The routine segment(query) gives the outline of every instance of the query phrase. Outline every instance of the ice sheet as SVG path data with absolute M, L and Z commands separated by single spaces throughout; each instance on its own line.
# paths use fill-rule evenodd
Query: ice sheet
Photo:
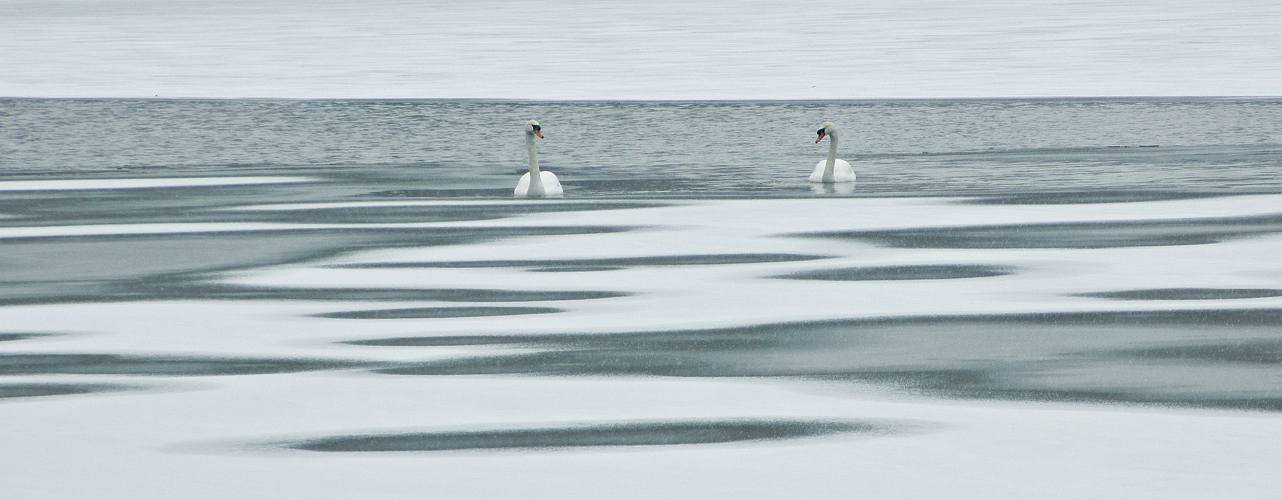
M 5 0 L 0 6 L 0 96 L 85 97 L 488 98 L 556 100 L 608 99 L 821 99 L 1058 96 L 1254 96 L 1282 94 L 1282 72 L 1273 55 L 1282 51 L 1277 2 L 1247 0 L 1166 2 L 1162 0 L 1021 2 L 958 2 L 927 0 L 887 3 L 813 3 L 737 0 L 692 3 L 668 0 L 616 4 L 495 0 L 468 2 L 377 0 L 357 4 L 335 1 L 243 1 Z
M 201 177 L 129 179 L 99 179 L 20 181 L 0 181 L 0 191 L 42 191 L 75 190 L 128 189 L 174 187 L 219 186 L 305 182 L 314 180 L 303 177 L 277 177 L 256 176 L 252 177 Z
M 265 498 L 438 497 L 799 498 L 867 496 L 882 498 L 1271 498 L 1282 446 L 1278 383 L 1280 296 L 1233 291 L 1281 289 L 1279 196 L 1226 196 L 1127 203 L 991 205 L 950 198 L 866 198 L 670 201 L 661 206 L 554 210 L 478 220 L 355 224 L 180 223 L 28 226 L 10 221 L 7 262 L 20 256 L 0 299 L 0 418 L 10 430 L 1 440 L 5 492 L 20 498 Z M 774 433 L 790 422 L 847 422 L 849 432 L 773 434 L 762 440 L 646 445 L 711 422 L 753 422 Z M 470 448 L 448 451 L 356 452 L 298 450 L 298 443 L 344 443 L 353 435 L 394 442 L 406 435 L 467 436 Z M 860 234 L 885 230 L 962 231 L 979 225 L 1002 237 L 986 248 L 947 246 L 896 247 Z M 1024 228 L 1103 224 L 1120 233 L 1167 236 L 1133 246 L 1028 245 L 1054 236 Z M 210 210 L 247 217 L 331 207 L 320 203 L 266 207 L 257 199 L 240 204 L 212 203 Z M 510 449 L 479 444 L 492 437 L 553 444 L 552 449 Z M 592 429 L 623 429 L 608 446 L 580 446 Z M 398 203 L 374 204 L 368 218 L 397 217 Z M 887 268 L 923 271 L 909 279 L 884 279 Z M 462 210 L 490 210 L 494 204 L 463 202 Z

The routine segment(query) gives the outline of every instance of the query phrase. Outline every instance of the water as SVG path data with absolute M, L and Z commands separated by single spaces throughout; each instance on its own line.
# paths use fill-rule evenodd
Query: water
M 4 142 L 0 168 L 13 175 L 130 170 L 129 176 L 235 172 L 307 173 L 312 172 L 393 181 L 403 190 L 440 190 L 433 195 L 492 196 L 509 187 L 511 175 L 526 168 L 520 123 L 537 117 L 549 137 L 539 143 L 541 166 L 562 176 L 571 197 L 771 197 L 810 196 L 811 186 L 799 177 L 827 153 L 813 141 L 819 121 L 832 120 L 841 126 L 841 157 L 859 163 L 857 196 L 1016 194 L 1053 191 L 1167 191 L 1187 193 L 1277 192 L 1282 132 L 1282 99 L 1111 99 L 809 102 L 539 103 L 489 101 L 71 100 L 0 100 Z
M 0 414 L 9 428 L 0 476 L 20 496 L 196 497 L 521 496 L 817 497 L 871 491 L 889 496 L 1029 497 L 1051 490 L 1102 497 L 1270 497 L 1282 432 L 1282 265 L 1282 99 L 1155 99 L 617 102 L 0 99 Z M 543 125 L 539 162 L 567 187 L 564 198 L 526 201 L 510 194 L 526 162 L 521 124 L 534 117 Z M 812 186 L 805 178 L 828 149 L 812 139 L 822 120 L 840 126 L 840 157 L 850 160 L 860 180 L 844 190 Z

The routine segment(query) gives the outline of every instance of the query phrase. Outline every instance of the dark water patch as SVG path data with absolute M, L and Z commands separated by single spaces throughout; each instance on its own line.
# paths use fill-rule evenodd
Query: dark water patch
M 944 397 L 962 399 L 993 399 L 1026 401 L 1049 402 L 1104 403 L 1187 408 L 1231 410 L 1282 411 L 1282 397 L 1277 396 L 1247 397 L 1206 397 L 1198 394 L 1180 395 L 1154 394 L 1140 391 L 1032 389 L 941 388 L 943 389 L 921 391 Z
M 1162 191 L 1131 190 L 1127 191 L 1091 191 L 1023 193 L 983 197 L 964 200 L 958 203 L 978 205 L 1031 205 L 1076 204 L 1123 203 L 1158 201 L 1171 201 L 1229 196 L 1237 193 L 1217 193 Z
M 1102 403 L 1212 409 L 1230 409 L 1268 411 L 1282 411 L 1282 395 L 1264 395 L 1256 397 L 1218 397 L 1194 390 L 1174 394 L 1164 391 L 1148 391 L 1119 384 L 1117 388 L 1060 387 L 1056 388 L 1020 386 L 1037 385 L 1010 379 L 1009 373 L 1000 370 L 954 369 L 950 370 L 899 370 L 867 371 L 806 377 L 819 380 L 848 381 L 889 385 L 920 395 L 958 399 L 1028 401 L 1047 402 Z
M 632 295 L 627 292 L 599 291 L 528 290 L 484 290 L 480 288 L 276 288 L 206 285 L 183 285 L 169 286 L 149 283 L 125 288 L 112 288 L 112 294 L 100 295 L 68 295 L 57 297 L 28 297 L 0 300 L 1 305 L 77 303 L 119 303 L 126 301 L 173 300 L 302 300 L 333 301 L 443 301 L 447 303 L 532 303 L 538 301 L 606 299 Z
M 301 450 L 327 452 L 378 452 L 541 449 L 630 446 L 664 446 L 781 440 L 844 434 L 886 435 L 904 431 L 905 425 L 879 421 L 714 420 L 710 421 L 676 421 L 638 422 L 541 428 L 390 434 L 371 434 L 329 437 L 282 444 L 286 447 Z
M 580 266 L 554 266 L 530 268 L 525 270 L 532 272 L 547 272 L 551 273 L 566 272 L 594 272 L 620 270 L 627 269 L 627 267 L 619 266 L 605 266 L 584 265 Z
M 207 272 L 300 262 L 384 245 L 405 247 L 410 241 L 389 233 L 362 233 L 319 231 L 249 231 L 236 233 L 203 233 L 144 235 L 83 236 L 48 238 L 6 239 L 0 261 L 7 271 L 3 280 L 10 283 L 50 283 L 67 285 L 79 282 L 92 284 L 101 282 L 176 273 Z M 428 238 L 422 242 L 431 247 L 432 241 Z M 438 244 L 451 244 L 444 240 Z
M 269 374 L 373 367 L 373 363 L 336 360 L 175 356 L 147 356 L 104 354 L 0 354 L 0 375 L 75 374 L 141 375 L 162 376 L 195 376 Z
M 0 191 L 0 213 L 16 215 L 18 219 L 0 220 L 0 226 L 8 227 L 19 226 L 71 225 L 117 223 L 186 222 L 192 217 L 227 217 L 212 211 L 225 205 L 251 199 L 289 200 L 298 196 L 289 194 L 300 189 L 311 191 L 311 187 L 302 188 L 292 184 L 247 184 L 231 186 L 131 188 L 125 189 L 86 189 L 31 191 Z M 94 180 L 102 178 L 84 179 L 72 174 L 60 177 L 64 180 Z M 136 176 L 144 180 L 149 176 Z
M 315 208 L 303 210 L 237 210 L 215 218 L 210 215 L 200 216 L 201 222 L 219 222 L 230 217 L 238 221 L 293 223 L 359 224 L 471 221 L 503 219 L 523 215 L 560 212 L 591 211 L 658 207 L 664 204 L 640 202 L 594 202 L 554 203 L 529 203 L 454 205 L 392 206 Z
M 1191 361 L 1199 361 L 1275 365 L 1282 366 L 1282 339 L 1273 341 L 1245 341 L 1229 343 L 1199 344 L 1112 351 L 1115 355 L 1132 358 Z
M 345 168 L 284 167 L 268 176 L 289 175 L 312 178 L 313 182 L 158 187 L 129 189 L 84 189 L 25 191 L 0 191 L 0 213 L 16 216 L 0 220 L 0 227 L 62 225 L 251 222 L 302 223 L 387 223 L 489 220 L 540 213 L 656 207 L 664 204 L 637 200 L 631 201 L 451 204 L 427 204 L 407 206 L 322 206 L 328 203 L 339 204 L 392 197 L 420 199 L 435 199 L 442 195 L 511 199 L 511 188 L 499 190 L 426 190 L 394 193 L 380 189 L 412 180 L 397 174 L 397 165 L 366 165 L 367 172 Z M 264 203 L 282 204 L 301 203 L 321 205 L 305 210 L 241 209 Z M 221 173 L 239 177 L 246 174 L 233 167 Z M 154 177 L 143 172 L 122 179 Z M 438 184 L 446 179 L 438 178 L 433 181 Z M 107 178 L 96 174 L 93 179 Z
M 476 243 L 518 236 L 576 234 L 619 231 L 625 228 L 593 227 L 559 227 L 555 228 L 454 228 L 441 231 L 393 230 L 315 230 L 141 235 L 92 236 L 4 240 L 5 251 L 0 253 L 0 267 L 6 270 L 0 282 L 0 305 L 182 299 L 283 299 L 332 296 L 332 300 L 400 294 L 406 300 L 434 300 L 413 297 L 479 295 L 487 293 L 458 290 L 413 291 L 305 290 L 281 290 L 212 285 L 206 282 L 214 273 L 312 261 L 363 250 Z M 583 298 L 619 295 L 606 292 L 577 292 Z M 518 296 L 520 292 L 493 291 L 489 296 Z M 542 292 L 543 296 L 558 295 L 554 292 Z
M 806 338 L 789 339 L 777 330 L 781 325 L 767 325 L 759 327 L 746 327 L 737 329 L 670 331 L 609 334 L 494 335 L 478 335 L 402 337 L 341 342 L 347 344 L 377 346 L 460 346 L 509 345 L 513 347 L 582 350 L 611 349 L 640 352 L 660 350 L 738 350 L 771 349 L 786 346 L 796 341 L 806 343 Z
M 457 189 L 399 189 L 383 190 L 369 193 L 369 196 L 384 198 L 413 198 L 417 199 L 454 198 L 486 198 L 490 199 L 506 197 L 511 197 L 514 189 L 506 188 L 459 188 Z
M 0 333 L 0 342 L 12 341 L 16 341 L 34 338 L 51 336 L 56 334 L 42 333 L 23 333 Z
M 280 288 L 246 287 L 230 285 L 199 285 L 185 286 L 176 290 L 157 283 L 151 300 L 193 299 L 198 300 L 301 300 L 324 301 L 431 301 L 454 302 L 518 302 L 584 300 L 621 297 L 633 295 L 628 292 L 596 291 L 539 291 L 488 289 L 453 289 L 343 288 Z
M 637 177 L 634 171 L 625 173 L 622 178 L 585 178 L 597 173 L 588 171 L 586 176 L 573 179 L 563 178 L 561 182 L 567 189 L 567 195 L 581 196 L 587 195 L 618 199 L 694 199 L 705 200 L 810 198 L 820 194 L 871 195 L 875 193 L 844 189 L 830 185 L 818 186 L 804 182 L 805 175 L 784 177 L 778 171 L 769 173 L 770 181 L 745 177 L 741 171 L 716 167 L 697 171 L 686 171 L 687 178 L 665 178 Z M 879 191 L 874 194 L 896 196 L 904 193 Z M 919 189 L 906 194 L 910 196 L 922 194 Z
M 621 349 L 608 349 L 552 351 L 524 354 L 453 359 L 403 365 L 399 367 L 378 369 L 378 373 L 394 375 L 488 375 L 511 374 L 572 375 L 641 375 L 698 377 L 747 376 L 789 376 L 804 375 L 808 368 L 804 366 L 787 367 L 773 366 L 750 367 L 741 365 L 751 362 L 754 357 L 765 356 L 765 352 L 751 352 L 742 359 L 730 359 L 726 352 L 700 353 L 691 348 L 691 352 L 685 353 L 674 350 L 659 350 L 628 352 Z
M 1075 388 L 1018 388 L 1004 378 L 1001 370 L 964 368 L 966 369 L 905 370 L 896 369 L 884 370 L 853 371 L 846 373 L 836 373 L 807 377 L 822 380 L 840 380 L 891 385 L 916 394 L 961 399 L 991 399 L 1058 402 L 1089 402 L 1138 403 L 1145 398 L 1143 394 L 1133 394 L 1122 391 Z
M 556 345 L 555 340 L 535 336 L 523 335 L 507 335 L 475 336 L 463 335 L 461 336 L 439 336 L 403 337 L 363 340 L 343 341 L 338 343 L 351 345 L 413 347 L 464 346 L 503 345 L 537 345 L 546 347 Z M 547 336 L 558 339 L 563 339 L 563 346 L 580 336 L 556 335 Z
M 1282 309 L 1247 310 L 1096 312 L 882 318 L 775 324 L 716 329 L 605 334 L 404 337 L 350 341 L 353 345 L 422 347 L 476 345 L 522 348 L 522 352 L 389 365 L 373 370 L 387 375 L 430 376 L 499 374 L 666 376 L 687 377 L 765 377 L 844 378 L 948 397 L 1176 404 L 1185 406 L 1248 405 L 1266 407 L 1273 398 L 1282 398 L 1282 388 L 1267 382 L 1282 376 L 1282 364 L 1270 363 L 1282 348 Z M 1220 339 L 1227 346 L 1204 347 L 1208 338 Z
M 429 346 L 506 345 L 555 349 L 595 349 L 614 348 L 644 350 L 664 349 L 727 350 L 771 349 L 793 345 L 827 344 L 831 341 L 842 343 L 852 340 L 844 333 L 887 329 L 908 332 L 941 325 L 958 331 L 981 332 L 1007 328 L 1034 333 L 1048 332 L 1048 328 L 1078 329 L 1143 328 L 1237 328 L 1252 329 L 1282 327 L 1282 309 L 1246 309 L 1242 310 L 1191 310 L 1043 313 L 1003 315 L 966 315 L 880 318 L 773 324 L 717 329 L 597 334 L 498 335 L 424 336 L 347 341 L 342 343 L 355 345 L 420 347 Z
M 519 302 L 585 300 L 631 296 L 629 292 L 597 291 L 534 291 L 487 289 L 406 289 L 384 288 L 274 288 L 213 284 L 191 281 L 165 279 L 105 284 L 96 287 L 101 293 L 85 294 L 38 295 L 33 294 L 4 297 L 0 294 L 0 306 L 15 305 L 190 300 L 293 301 L 404 301 L 408 302 L 429 301 L 454 302 Z
M 1178 401 L 1156 402 L 1158 405 L 1163 403 L 1174 406 L 1191 406 L 1200 408 L 1250 410 L 1277 412 L 1282 411 L 1282 397 L 1266 397 L 1262 398 L 1219 398 L 1190 401 Z
M 316 182 L 273 184 L 86 190 L 69 190 L 22 192 L 0 192 L 0 212 L 17 215 L 20 219 L 0 222 L 0 226 L 49 226 L 115 224 L 192 223 L 273 221 L 272 217 L 281 215 L 262 212 L 243 212 L 224 209 L 267 202 L 276 203 L 350 201 L 350 196 L 361 193 L 359 186 L 323 181 Z M 254 214 L 261 214 L 266 217 L 258 220 Z
M 38 397 L 85 394 L 134 390 L 138 390 L 138 387 L 118 384 L 76 384 L 54 383 L 22 383 L 20 384 L 0 384 L 0 399 Z
M 832 258 L 832 256 L 797 254 L 730 254 L 684 255 L 637 257 L 552 260 L 548 259 L 532 260 L 497 260 L 418 262 L 364 263 L 335 265 L 330 267 L 375 269 L 386 268 L 534 268 L 544 271 L 562 268 L 581 270 L 589 270 L 614 269 L 643 266 L 677 266 L 745 264 L 805 261 Z
M 892 230 L 821 232 L 792 234 L 788 236 L 809 237 L 856 241 L 894 248 L 944 248 L 995 249 L 1056 248 L 1083 249 L 1204 244 L 1215 243 L 1231 239 L 1282 232 L 1282 215 L 1252 217 L 1158 221 L 1095 222 L 980 226 Z
M 697 179 L 645 177 L 635 175 L 627 178 L 561 179 L 562 185 L 597 194 L 610 196 L 638 194 L 644 193 L 645 196 L 662 196 L 666 194 L 694 193 L 707 190 L 705 183 Z
M 1167 289 L 1150 289 L 1074 294 L 1074 296 L 1126 300 L 1216 300 L 1261 298 L 1282 296 L 1282 289 L 1232 289 L 1210 288 L 1169 288 Z
M 910 266 L 863 267 L 815 270 L 772 276 L 771 278 L 805 280 L 843 281 L 917 280 L 956 279 L 967 278 L 993 277 L 1014 274 L 1014 268 L 1007 266 L 975 265 L 919 265 Z
M 543 314 L 564 312 L 563 309 L 544 307 L 424 307 L 418 308 L 387 309 L 354 311 L 314 314 L 315 317 L 350 319 L 416 319 L 439 318 L 480 317 L 515 315 Z
M 39 295 L 10 296 L 0 300 L 0 306 L 13 305 L 124 303 L 135 301 L 182 300 L 297 300 L 320 301 L 413 301 L 441 301 L 445 303 L 540 303 L 544 301 L 607 299 L 632 295 L 627 292 L 542 290 L 475 290 L 471 288 L 426 288 L 422 290 L 390 288 L 283 288 L 230 287 L 212 286 L 186 286 L 167 288 L 136 286 L 123 291 L 116 287 L 109 287 L 109 294 L 43 296 Z

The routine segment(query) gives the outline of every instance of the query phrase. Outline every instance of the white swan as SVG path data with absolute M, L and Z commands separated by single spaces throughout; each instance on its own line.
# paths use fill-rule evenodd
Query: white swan
M 809 182 L 816 183 L 848 183 L 855 182 L 856 176 L 848 162 L 836 158 L 837 146 L 837 132 L 834 124 L 830 122 L 824 122 L 817 132 L 818 136 L 815 142 L 819 142 L 826 136 L 830 139 L 829 153 L 827 159 L 819 162 L 809 178 Z
M 534 120 L 530 120 L 525 125 L 525 130 L 529 161 L 529 171 L 520 178 L 514 192 L 514 196 L 536 197 L 559 196 L 563 195 L 563 189 L 554 173 L 539 170 L 535 137 L 543 138 L 540 125 Z

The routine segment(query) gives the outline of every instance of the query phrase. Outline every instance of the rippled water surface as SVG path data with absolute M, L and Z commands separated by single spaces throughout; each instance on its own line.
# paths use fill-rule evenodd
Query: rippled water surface
M 828 151 L 812 142 L 820 121 L 840 124 L 840 156 L 853 162 L 860 180 L 856 195 L 1026 194 L 1031 191 L 1080 191 L 1271 192 L 1281 188 L 1277 174 L 1282 150 L 1282 99 L 1077 99 L 1033 100 L 790 102 L 627 102 L 537 103 L 474 101 L 85 100 L 0 100 L 3 149 L 0 171 L 16 175 L 133 170 L 132 175 L 168 175 L 179 172 L 281 172 L 315 170 L 379 181 L 420 196 L 498 195 L 526 163 L 520 124 L 538 118 L 548 138 L 539 143 L 542 167 L 559 174 L 572 197 L 645 196 L 781 197 L 809 195 L 812 190 L 804 176 Z

